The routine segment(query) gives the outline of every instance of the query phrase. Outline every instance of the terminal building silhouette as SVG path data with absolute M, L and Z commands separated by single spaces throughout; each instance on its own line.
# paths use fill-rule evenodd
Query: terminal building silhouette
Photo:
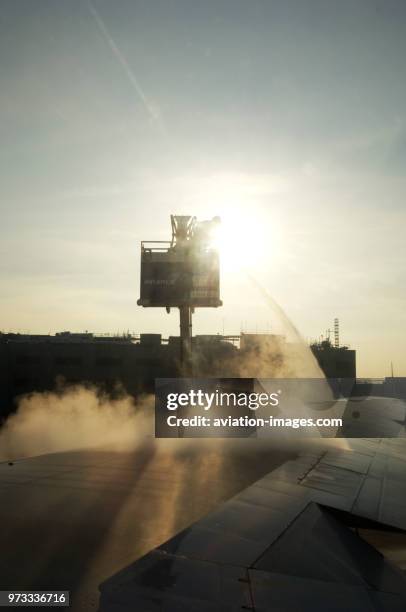
M 32 335 L 8 333 L 0 333 L 0 414 L 3 418 L 15 409 L 17 397 L 34 392 L 52 391 L 61 386 L 83 384 L 90 384 L 109 394 L 125 392 L 135 397 L 143 393 L 153 392 L 155 378 L 170 378 L 184 375 L 180 359 L 181 343 L 179 336 L 172 336 L 166 339 L 159 334 L 141 334 L 137 336 L 99 336 L 88 333 L 61 332 L 54 335 Z M 289 345 L 282 336 L 270 334 L 243 334 L 234 336 L 210 335 L 197 335 L 192 338 L 193 375 L 205 377 L 271 377 L 283 375 L 283 367 Z M 310 346 L 326 378 L 356 378 L 356 351 L 343 347 L 336 348 L 327 341 Z

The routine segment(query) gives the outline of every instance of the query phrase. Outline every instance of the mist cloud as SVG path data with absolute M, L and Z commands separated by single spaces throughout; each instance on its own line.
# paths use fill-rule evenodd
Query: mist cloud
M 0 432 L 0 460 L 8 460 L 35 455 L 93 447 L 107 447 L 118 450 L 133 450 L 139 442 L 152 432 L 152 396 L 146 396 L 136 403 L 130 396 L 123 394 L 117 399 L 112 399 L 95 388 L 78 385 L 54 392 L 34 393 L 21 398 L 17 411 L 8 418 Z

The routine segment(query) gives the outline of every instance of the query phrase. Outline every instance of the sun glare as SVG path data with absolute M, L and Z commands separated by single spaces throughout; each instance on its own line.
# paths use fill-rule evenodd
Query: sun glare
M 221 266 L 225 270 L 239 270 L 252 268 L 262 264 L 271 256 L 271 248 L 272 241 L 268 231 L 258 221 L 242 215 L 233 213 L 221 216 L 221 222 L 215 229 L 213 233 L 213 245 L 219 250 Z

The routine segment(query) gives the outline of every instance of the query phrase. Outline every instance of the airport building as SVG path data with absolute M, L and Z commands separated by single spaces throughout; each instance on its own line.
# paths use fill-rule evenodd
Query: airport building
M 88 333 L 61 332 L 54 335 L 31 335 L 7 333 L 0 333 L 0 414 L 4 417 L 15 409 L 15 399 L 28 393 L 54 390 L 62 385 L 90 384 L 110 394 L 118 393 L 122 390 L 135 397 L 145 392 L 153 392 L 155 378 L 170 378 L 184 375 L 180 358 L 181 344 L 180 336 L 172 336 L 166 339 L 159 334 L 142 334 L 138 336 L 99 336 Z M 286 375 L 286 363 L 295 347 L 286 342 L 284 336 L 269 334 L 242 334 L 234 336 L 208 335 L 196 335 L 192 339 L 193 376 L 212 377 L 270 377 Z M 326 376 L 355 378 L 355 351 L 344 348 L 337 349 L 324 343 L 320 345 L 313 345 L 311 349 Z
M 334 346 L 329 340 L 325 340 L 319 343 L 315 343 L 311 345 L 311 349 L 318 362 L 319 365 L 327 378 L 356 378 L 356 351 L 352 350 L 345 346 Z

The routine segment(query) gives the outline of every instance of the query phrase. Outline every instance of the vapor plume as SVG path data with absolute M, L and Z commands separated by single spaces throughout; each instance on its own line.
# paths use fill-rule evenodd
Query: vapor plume
M 257 378 L 326 378 L 310 348 L 303 339 L 300 333 L 281 307 L 258 281 L 247 271 L 248 277 L 272 312 L 275 321 L 283 331 L 282 335 L 269 334 L 241 334 L 240 351 L 232 350 L 232 346 L 227 353 L 224 346 L 217 359 L 213 359 L 212 346 L 206 345 L 195 346 L 193 352 L 193 362 L 194 370 L 202 375 L 224 377 Z
M 98 392 L 96 388 L 77 385 L 54 392 L 34 393 L 21 398 L 17 411 L 8 418 L 0 432 L 0 461 L 48 453 L 95 447 L 106 447 L 118 450 L 131 450 L 152 431 L 152 419 L 151 396 L 147 396 L 136 404 L 128 395 L 123 394 L 117 399 L 112 399 Z

